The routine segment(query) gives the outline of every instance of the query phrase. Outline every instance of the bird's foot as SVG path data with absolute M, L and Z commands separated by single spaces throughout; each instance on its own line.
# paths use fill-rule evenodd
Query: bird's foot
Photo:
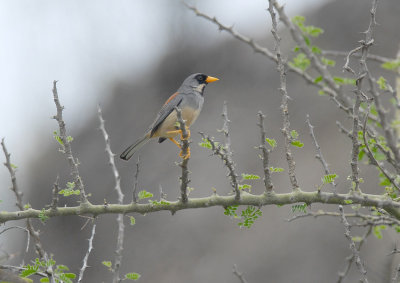
M 182 150 L 179 154 L 179 156 L 184 160 L 185 160 L 189 158 L 191 154 L 190 153 L 190 149 L 188 146 L 187 151 L 188 152 L 184 155 Z

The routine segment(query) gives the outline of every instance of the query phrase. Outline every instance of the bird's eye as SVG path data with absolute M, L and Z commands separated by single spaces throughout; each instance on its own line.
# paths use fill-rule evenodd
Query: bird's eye
M 205 76 L 201 75 L 200 74 L 197 78 L 198 82 L 201 83 L 205 81 Z

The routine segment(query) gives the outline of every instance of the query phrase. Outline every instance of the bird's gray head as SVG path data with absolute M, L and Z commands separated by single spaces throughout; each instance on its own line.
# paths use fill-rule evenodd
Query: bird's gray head
M 203 94 L 204 89 L 207 84 L 216 81 L 220 79 L 213 77 L 200 73 L 196 73 L 191 75 L 185 79 L 178 91 L 179 92 L 184 93 L 189 91 L 190 92 L 194 90 L 200 93 L 201 94 Z

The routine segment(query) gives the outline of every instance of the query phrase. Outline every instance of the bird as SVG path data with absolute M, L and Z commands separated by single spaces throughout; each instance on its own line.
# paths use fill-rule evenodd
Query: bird
M 176 107 L 180 107 L 182 118 L 185 122 L 188 138 L 190 137 L 190 132 L 189 128 L 196 120 L 202 109 L 204 101 L 204 90 L 207 84 L 219 80 L 218 78 L 206 75 L 202 73 L 195 73 L 187 77 L 177 91 L 168 98 L 158 113 L 154 121 L 142 137 L 123 151 L 120 157 L 123 160 L 127 161 L 143 146 L 151 139 L 158 138 L 158 142 L 161 143 L 167 139 L 171 140 L 176 145 L 181 148 L 180 144 L 173 138 L 180 134 L 181 134 L 181 139 L 183 139 L 181 130 L 179 130 Z M 190 151 L 189 148 L 187 152 L 184 156 L 181 150 L 179 156 L 185 159 L 190 158 Z

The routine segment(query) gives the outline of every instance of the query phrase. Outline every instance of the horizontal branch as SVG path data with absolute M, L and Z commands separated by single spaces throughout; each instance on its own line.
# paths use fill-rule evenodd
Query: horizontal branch
M 202 198 L 189 198 L 187 204 L 180 201 L 169 202 L 165 201 L 158 203 L 151 202 L 146 204 L 133 203 L 124 205 L 120 204 L 106 204 L 96 205 L 88 203 L 73 207 L 60 207 L 55 210 L 52 208 L 39 210 L 31 208 L 23 211 L 7 212 L 4 211 L 0 212 L 0 223 L 4 223 L 8 221 L 30 218 L 41 218 L 74 215 L 91 215 L 95 217 L 104 214 L 117 214 L 136 213 L 145 214 L 160 211 L 169 211 L 173 214 L 177 211 L 187 209 L 204 208 L 216 206 L 226 207 L 234 205 L 251 205 L 259 207 L 270 205 L 285 205 L 299 203 L 303 203 L 310 204 L 314 203 L 337 204 L 345 205 L 352 204 L 358 204 L 368 207 L 378 207 L 384 209 L 395 218 L 400 219 L 400 203 L 393 201 L 385 196 L 358 193 L 338 194 L 326 192 L 305 192 L 298 189 L 290 193 L 277 194 L 273 192 L 255 195 L 242 191 L 240 200 L 236 199 L 235 195 L 225 196 L 214 195 Z

